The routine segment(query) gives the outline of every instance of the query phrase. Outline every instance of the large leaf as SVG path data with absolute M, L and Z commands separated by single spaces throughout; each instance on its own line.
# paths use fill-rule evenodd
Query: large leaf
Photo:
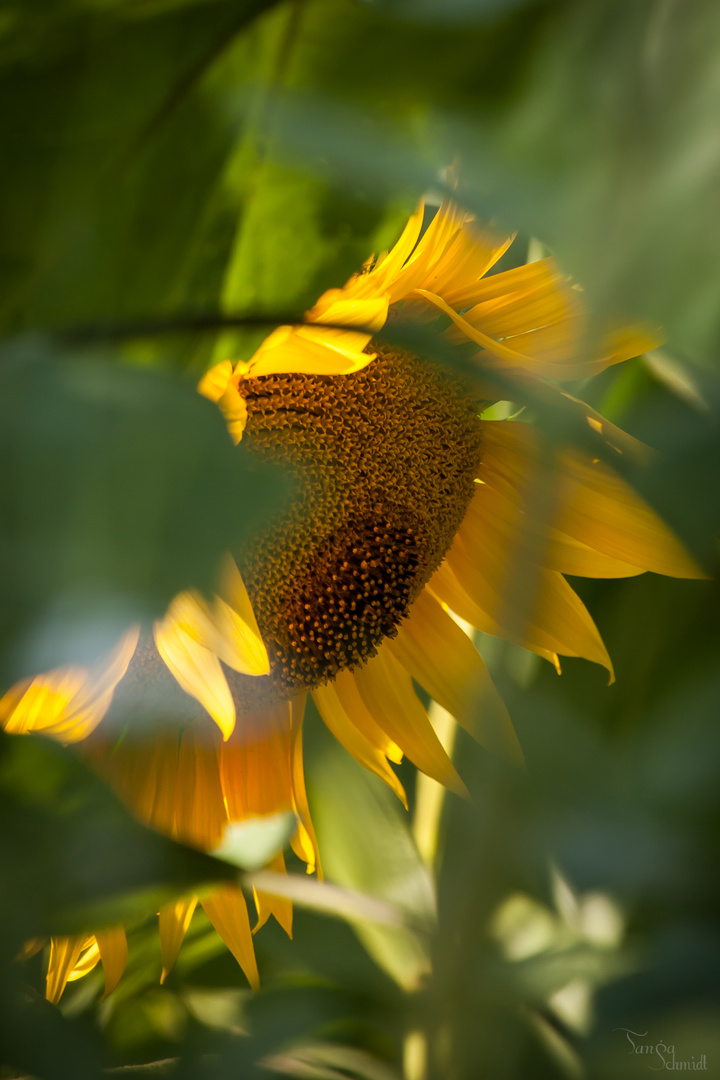
M 159 616 L 174 592 L 191 585 L 211 590 L 221 553 L 247 542 L 259 523 L 284 498 L 285 476 L 278 470 L 253 460 L 245 449 L 232 445 L 219 410 L 186 382 L 174 376 L 109 363 L 98 356 L 69 360 L 58 358 L 39 341 L 4 349 L 0 366 L 0 637 L 14 640 L 4 665 L 11 676 L 33 673 L 63 662 L 88 660 L 108 649 L 131 622 Z
M 364 770 L 336 743 L 327 739 L 324 754 L 310 764 L 309 779 L 314 821 L 328 880 L 375 898 L 396 911 L 397 925 L 383 925 L 368 912 L 365 917 L 361 908 L 351 920 L 361 941 L 375 961 L 405 989 L 415 989 L 430 970 L 427 934 L 434 924 L 434 891 L 429 872 L 418 851 L 410 831 L 410 819 L 392 791 L 380 780 Z
M 0 123 L 8 164 L 0 183 L 3 229 L 0 275 L 3 298 L 2 321 L 9 327 L 44 326 L 157 311 L 179 301 L 194 307 L 215 303 L 238 209 L 228 200 L 220 178 L 236 134 L 236 120 L 214 107 L 211 71 L 239 33 L 273 0 L 220 0 L 198 3 L 125 3 L 14 5 L 6 22 L 8 37 L 5 68 L 0 71 Z
M 0 887 L 0 917 L 4 949 L 14 952 L 26 937 L 76 933 L 149 916 L 172 896 L 216 882 L 237 880 L 237 869 L 219 860 L 174 842 L 141 825 L 70 751 L 40 736 L 0 734 L 0 842 L 3 871 Z

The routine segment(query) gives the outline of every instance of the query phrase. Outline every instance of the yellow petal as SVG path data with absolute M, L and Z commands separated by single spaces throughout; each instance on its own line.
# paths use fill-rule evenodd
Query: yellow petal
M 119 982 L 126 967 L 128 951 L 125 930 L 120 926 L 96 933 L 96 938 L 105 976 L 105 988 L 103 997 L 106 998 L 115 988 Z
M 110 705 L 115 688 L 125 675 L 136 648 L 139 637 L 140 630 L 137 626 L 130 629 L 123 637 L 115 649 L 92 669 L 88 678 L 71 702 L 68 716 L 63 724 L 46 732 L 67 742 L 81 741 L 97 727 Z
M 643 572 L 641 568 L 612 558 L 581 543 L 546 522 L 531 519 L 528 509 L 521 498 L 511 500 L 487 484 L 477 484 L 474 496 L 459 530 L 463 541 L 471 556 L 480 559 L 484 557 L 484 534 L 489 529 L 498 534 L 501 542 L 510 549 L 517 544 L 524 530 L 523 556 L 538 566 L 577 576 L 604 578 L 635 576 Z
M 241 890 L 234 886 L 227 885 L 216 890 L 208 897 L 201 901 L 203 907 L 213 926 L 230 950 L 248 979 L 253 990 L 259 989 L 259 975 L 254 950 L 246 902 Z
M 410 676 L 387 648 L 381 648 L 375 658 L 354 672 L 354 678 L 361 696 L 376 721 L 401 748 L 410 760 L 421 770 L 458 794 L 466 795 L 467 791 L 435 733 L 424 708 L 413 689 Z
M 125 674 L 137 644 L 140 629 L 135 627 L 124 635 L 117 647 L 106 657 L 91 669 L 72 666 L 62 667 L 17 684 L 8 691 L 0 701 L 0 722 L 8 732 L 17 734 L 33 731 L 41 732 L 66 743 L 83 740 L 97 727 L 108 709 L 116 686 Z
M 502 630 L 487 613 L 470 596 L 453 572 L 446 559 L 430 580 L 426 587 L 441 603 L 454 612 L 467 623 L 486 634 L 504 637 Z M 526 642 L 525 647 L 551 662 L 559 671 L 557 652 L 543 648 L 535 643 Z
M 407 799 L 403 786 L 389 764 L 384 754 L 365 737 L 360 729 L 356 727 L 342 706 L 336 690 L 331 683 L 312 690 L 312 697 L 326 726 L 351 755 L 362 765 L 386 782 L 398 796 L 407 810 Z
M 624 481 L 601 462 L 582 458 L 579 454 L 569 452 L 563 455 L 560 466 L 558 527 L 573 538 L 611 557 L 657 573 L 680 578 L 703 578 L 705 574 L 670 530 L 647 504 Z
M 495 352 L 499 358 L 537 377 L 559 380 L 589 377 L 608 367 L 654 348 L 663 341 L 663 333 L 657 329 L 642 326 L 616 329 L 606 335 L 596 352 L 587 355 L 588 320 L 582 294 L 550 259 L 544 259 L 485 278 L 466 289 L 454 294 L 446 293 L 427 282 L 423 287 L 439 295 L 455 309 L 464 308 L 462 319 L 488 337 L 502 340 L 515 354 Z
M 416 247 L 424 219 L 424 202 L 421 200 L 416 210 L 409 219 L 398 241 L 387 255 L 379 259 L 375 267 L 368 273 L 351 280 L 352 291 L 363 295 L 368 292 L 385 293 L 389 288 Z
M 159 654 L 183 690 L 198 701 L 216 722 L 226 740 L 235 726 L 235 705 L 218 657 L 196 641 L 169 615 L 161 622 L 156 622 L 154 626 L 154 638 Z
M 43 949 L 47 941 L 46 937 L 31 938 L 25 942 L 16 959 L 22 961 L 30 959 Z
M 545 565 L 564 574 L 593 578 L 621 578 L 640 575 L 644 570 L 601 553 L 579 542 L 557 529 L 549 529 L 543 561 Z
M 233 558 L 228 555 L 224 561 L 220 593 L 215 609 L 215 623 L 219 636 L 216 651 L 226 664 L 241 673 L 258 676 L 268 674 L 270 669 L 268 654 L 261 637 L 250 599 L 239 570 Z
M 228 821 L 220 775 L 219 750 L 213 739 L 188 727 L 182 735 L 178 759 L 178 770 L 175 794 L 175 820 L 178 838 L 183 842 L 205 850 L 211 850 L 219 844 Z
M 583 657 L 606 667 L 612 677 L 612 664 L 598 631 L 587 609 L 559 573 L 528 565 L 519 566 L 512 550 L 508 551 L 497 533 L 488 527 L 482 536 L 482 557 L 478 559 L 478 543 L 472 557 L 458 534 L 447 556 L 450 567 L 465 589 L 478 606 L 489 615 L 494 625 L 493 633 L 532 649 L 540 648 L 563 655 Z M 507 598 L 514 596 L 513 580 L 520 571 L 527 576 L 522 598 L 522 609 L 510 607 Z
M 78 980 L 86 975 L 95 968 L 100 959 L 100 952 L 97 940 L 94 936 L 90 936 L 87 940 L 85 945 L 77 962 L 68 976 L 66 981 L 70 982 Z
M 556 456 L 553 498 L 555 505 L 552 525 L 574 540 L 625 564 L 671 576 L 697 578 L 705 575 L 674 535 L 649 506 L 618 476 L 605 464 L 569 449 Z M 484 483 L 522 506 L 539 467 L 540 453 L 537 433 L 526 423 L 484 421 L 483 425 L 484 453 L 480 474 Z
M 77 963 L 81 952 L 87 945 L 89 940 L 87 934 L 73 936 L 51 937 L 50 953 L 46 981 L 46 998 L 53 1004 L 58 1004 L 71 973 Z
M 291 757 L 294 809 L 299 819 L 297 843 L 293 845 L 293 850 L 306 861 L 308 873 L 315 871 L 321 880 L 323 875 L 317 841 L 313 826 L 305 787 L 302 742 L 302 734 L 306 695 L 302 694 L 289 702 L 292 734 Z
M 252 932 L 256 933 L 267 921 L 270 916 L 274 917 L 292 940 L 293 910 L 291 901 L 282 897 L 259 892 L 253 888 L 253 892 L 258 916 L 258 921 Z M 287 873 L 283 852 L 278 852 L 268 865 L 267 869 L 277 873 Z
M 308 323 L 322 323 L 336 326 L 341 325 L 354 326 L 375 331 L 380 330 L 386 322 L 389 303 L 386 297 L 361 298 L 343 297 L 340 289 L 338 298 L 323 305 L 320 301 L 307 313 Z
M 263 343 L 249 362 L 247 377 L 257 377 L 271 374 L 294 373 L 329 375 L 349 374 L 365 367 L 375 357 L 364 352 L 372 334 L 351 330 L 346 331 L 308 326 L 291 327 L 283 326 L 274 331 Z
M 254 714 L 251 730 L 247 731 L 244 724 L 239 725 L 232 738 L 222 745 L 220 756 L 220 768 L 225 802 L 229 821 L 240 821 L 253 816 L 273 815 L 294 809 L 292 770 L 292 747 L 291 708 L 286 700 Z
M 344 712 L 369 743 L 393 763 L 400 764 L 403 759 L 403 751 L 377 723 L 361 696 L 352 673 L 346 670 L 338 673 L 332 684 Z
M 412 606 L 408 616 L 401 622 L 397 638 L 387 640 L 387 646 L 409 674 L 482 745 L 515 764 L 523 765 L 524 758 L 508 713 L 477 650 L 469 638 L 428 592 L 424 591 Z
M 108 743 L 100 743 L 97 739 L 93 741 L 89 756 L 93 766 L 110 783 L 117 794 L 141 821 L 169 835 L 174 835 L 175 799 L 178 765 L 178 732 L 172 731 L 154 732 L 152 740 L 127 737 L 118 745 L 115 737 Z
M 365 272 L 353 275 L 342 289 L 331 289 L 322 295 L 314 307 L 308 313 L 308 319 L 312 320 L 319 314 L 326 313 L 333 304 L 342 301 L 354 300 L 358 301 L 382 299 L 386 311 L 389 298 L 389 291 L 416 246 L 424 220 L 424 204 L 421 200 L 417 209 L 407 222 L 399 239 L 389 253 L 380 256 L 373 267 L 372 258 L 367 261 Z
M 425 232 L 419 240 L 409 258 L 385 286 L 392 303 L 405 299 L 428 278 L 451 246 L 463 224 L 471 218 L 451 201 L 445 201 L 433 218 Z
M 88 677 L 87 669 L 66 667 L 13 685 L 0 701 L 0 718 L 6 731 L 12 734 L 19 734 L 51 728 L 63 722 L 68 713 L 72 701 Z
M 174 965 L 197 904 L 197 897 L 185 897 L 168 903 L 161 908 L 159 914 L 159 930 L 161 950 L 162 965 L 161 984 L 165 980 Z
M 528 364 L 528 359 L 520 353 L 502 342 L 497 341 L 490 336 L 474 326 L 452 308 L 440 297 L 424 289 L 416 289 L 412 295 L 417 295 L 443 313 L 450 317 L 452 321 L 468 340 L 480 345 L 498 359 L 504 361 L 511 367 L 526 368 Z
M 514 236 L 500 236 L 479 228 L 471 219 L 466 219 L 461 226 L 446 249 L 416 286 L 440 296 L 454 308 L 469 306 L 468 296 L 471 296 L 476 283 L 490 270 L 513 242 Z
M 247 423 L 247 406 L 245 398 L 239 392 L 234 383 L 230 382 L 221 396 L 218 400 L 218 404 L 225 418 L 230 435 L 236 445 L 240 443 Z
M 217 402 L 221 399 L 233 374 L 233 363 L 229 360 L 225 360 L 212 368 L 203 376 L 198 385 L 198 392 L 212 401 Z

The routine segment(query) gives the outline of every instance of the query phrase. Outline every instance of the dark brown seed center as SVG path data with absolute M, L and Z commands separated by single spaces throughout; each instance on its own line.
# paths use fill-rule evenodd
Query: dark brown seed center
M 261 538 L 250 555 L 239 558 L 258 622 L 271 658 L 273 681 L 292 691 L 312 688 L 369 659 L 385 637 L 396 633 L 398 624 L 443 558 L 469 505 L 482 450 L 476 405 L 462 386 L 445 372 L 409 356 L 373 346 L 379 357 L 360 372 L 346 376 L 272 375 L 241 382 L 249 413 L 244 439 L 255 452 L 287 465 L 299 480 L 299 495 L 290 511 Z

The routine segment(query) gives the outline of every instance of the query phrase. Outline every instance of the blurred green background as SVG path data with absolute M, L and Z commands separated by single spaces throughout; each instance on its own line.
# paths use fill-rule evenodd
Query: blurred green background
M 711 572 L 717 568 L 720 515 L 720 214 L 720 7 L 711 0 L 13 0 L 0 3 L 0 330 L 0 671 L 3 689 L 30 672 L 102 655 L 128 621 L 153 619 L 181 587 L 209 587 L 220 552 L 247 539 L 287 496 L 287 479 L 231 447 L 218 410 L 194 392 L 198 377 L 213 360 L 249 355 L 275 319 L 298 317 L 325 288 L 342 284 L 370 253 L 388 248 L 422 193 L 439 202 L 447 165 L 457 167 L 456 198 L 486 221 L 519 233 L 519 261 L 532 237 L 581 280 L 596 321 L 629 317 L 665 327 L 665 349 L 569 389 L 661 453 L 632 479 Z M 277 1075 L 335 1080 L 630 1079 L 673 1059 L 720 1077 L 719 770 L 720 636 L 717 582 L 677 582 L 646 575 L 636 579 L 574 583 L 596 619 L 616 666 L 616 684 L 582 660 L 565 660 L 562 678 L 536 658 L 489 639 L 478 642 L 516 723 L 529 768 L 521 775 L 458 735 L 455 757 L 473 801 L 446 798 L 436 846 L 421 823 L 437 793 L 403 764 L 410 812 L 333 741 L 314 714 L 308 718 L 306 765 L 310 800 L 330 882 L 382 900 L 394 918 L 339 917 L 298 908 L 292 943 L 273 923 L 255 938 L 263 988 L 255 997 L 209 923 L 196 914 L 176 968 L 162 987 L 154 909 L 177 889 L 222 878 L 227 868 L 140 828 L 66 750 L 33 739 L 0 741 L 0 1076 L 72 1080 L 110 1074 L 239 1079 Z M 90 911 L 131 921 L 130 961 L 120 987 L 103 1003 L 101 972 L 71 984 L 58 1009 L 44 1002 L 41 954 L 22 966 L 13 959 L 26 937 L 77 928 Z

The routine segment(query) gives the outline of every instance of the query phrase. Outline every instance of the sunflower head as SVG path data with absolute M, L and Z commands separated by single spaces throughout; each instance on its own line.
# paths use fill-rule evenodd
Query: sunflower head
M 277 327 L 248 362 L 223 361 L 204 376 L 199 389 L 223 409 L 232 438 L 291 470 L 297 481 L 297 500 L 248 551 L 227 559 L 213 600 L 189 591 L 176 597 L 149 637 L 132 630 L 97 669 L 61 668 L 14 686 L 0 701 L 0 719 L 10 732 L 39 730 L 79 747 L 142 821 L 169 835 L 207 851 L 220 848 L 230 824 L 283 811 L 295 814 L 294 852 L 310 871 L 321 869 L 304 783 L 301 726 L 308 691 L 327 727 L 357 760 L 389 784 L 406 806 L 405 792 L 392 766 L 405 756 L 422 771 L 458 794 L 466 791 L 413 686 L 418 685 L 487 748 L 520 765 L 523 757 L 511 721 L 465 625 L 519 643 L 560 667 L 560 656 L 580 656 L 613 669 L 594 621 L 563 575 L 618 578 L 649 570 L 682 577 L 701 576 L 699 568 L 648 506 L 604 463 L 568 446 L 555 448 L 547 520 L 536 521 L 533 491 L 547 480 L 540 438 L 528 422 L 481 420 L 482 395 L 447 371 L 381 343 L 380 333 L 392 310 L 424 322 L 444 315 L 445 342 L 463 346 L 485 370 L 495 368 L 521 379 L 563 379 L 592 374 L 657 344 L 657 336 L 642 330 L 614 331 L 589 350 L 582 294 L 549 259 L 492 273 L 513 237 L 498 236 L 450 203 L 440 208 L 423 234 L 423 208 L 412 217 L 395 247 L 318 301 L 303 325 Z M 57 1001 L 68 979 L 79 977 L 101 958 L 111 990 L 126 963 L 125 931 L 116 929 L 52 941 L 47 996 Z M 227 886 L 202 900 L 204 910 L 254 986 L 259 982 L 246 901 L 240 889 Z M 173 964 L 199 899 L 188 895 L 159 911 L 162 978 Z M 148 734 L 135 729 L 121 741 L 105 714 L 131 714 L 138 689 L 146 699 L 149 684 L 166 725 Z M 272 915 L 290 934 L 293 910 L 281 896 L 256 894 L 257 928 Z M 620 451 L 630 440 L 588 409 L 591 428 Z M 270 868 L 285 873 L 282 853 Z
M 242 567 L 264 640 L 268 643 L 273 669 L 286 691 L 313 688 L 333 678 L 340 670 L 353 668 L 372 657 L 383 639 L 392 635 L 448 549 L 471 500 L 481 455 L 481 433 L 476 421 L 478 407 L 462 385 L 434 367 L 377 344 L 373 364 L 341 378 L 297 373 L 263 376 L 241 382 L 239 389 L 248 409 L 244 437 L 252 448 L 286 464 L 298 474 L 300 489 L 296 504 L 256 547 Z

